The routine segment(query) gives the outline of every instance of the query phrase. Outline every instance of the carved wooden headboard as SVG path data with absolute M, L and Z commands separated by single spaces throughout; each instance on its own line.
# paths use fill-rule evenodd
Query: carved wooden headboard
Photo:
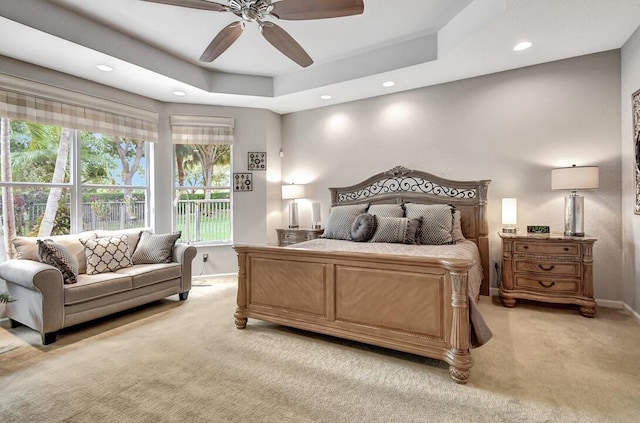
M 484 276 L 480 291 L 480 295 L 489 295 L 489 282 L 490 278 L 489 263 L 487 198 L 488 186 L 491 180 L 467 181 L 458 181 L 442 178 L 426 172 L 408 169 L 397 165 L 391 170 L 377 174 L 355 185 L 337 188 L 330 188 L 332 206 L 363 203 L 378 204 L 399 204 L 410 202 L 425 204 L 450 204 L 455 206 L 461 213 L 462 230 L 465 237 L 477 244 L 480 254 Z

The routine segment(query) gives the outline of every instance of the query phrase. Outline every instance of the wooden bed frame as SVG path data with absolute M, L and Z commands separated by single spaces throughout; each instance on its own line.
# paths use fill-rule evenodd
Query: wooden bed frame
M 235 246 L 239 262 L 237 305 L 235 320 L 237 329 L 245 329 L 248 317 L 385 347 L 445 361 L 449 364 L 450 377 L 458 383 L 467 383 L 473 362 L 470 352 L 470 324 L 467 288 L 468 271 L 474 264 L 473 260 L 428 258 L 382 254 L 318 251 L 284 247 Z M 332 206 L 362 203 L 393 203 L 452 204 L 461 211 L 463 235 L 478 244 L 484 275 L 480 293 L 487 295 L 489 290 L 487 192 L 490 181 L 456 181 L 444 179 L 425 172 L 396 167 L 389 171 L 378 174 L 358 184 L 342 188 L 331 188 Z

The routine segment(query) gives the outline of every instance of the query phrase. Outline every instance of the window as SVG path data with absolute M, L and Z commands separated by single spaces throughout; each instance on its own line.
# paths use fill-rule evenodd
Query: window
M 119 229 L 148 226 L 148 209 L 149 189 L 147 159 L 151 141 L 157 140 L 157 114 L 29 82 L 29 92 L 43 91 L 49 97 L 41 97 L 23 92 L 0 89 L 0 159 L 1 164 L 0 187 L 2 194 L 0 213 L 2 224 L 3 238 L 0 261 L 15 256 L 11 240 L 16 236 L 47 236 L 74 233 L 94 229 Z M 0 75 L 1 81 L 24 88 L 25 82 Z M 76 105 L 84 102 L 121 112 L 117 113 Z
M 233 126 L 233 120 L 226 118 L 187 116 L 172 115 L 171 119 L 174 148 L 175 174 L 174 231 L 181 231 L 181 241 L 192 243 L 225 244 L 232 242 L 232 203 L 230 187 L 231 183 Z
M 147 202 L 149 187 L 147 180 L 146 163 L 148 143 L 127 138 L 2 118 L 2 217 L 7 241 L 16 236 L 37 236 L 42 237 L 80 232 L 84 230 L 101 229 L 108 230 L 147 226 Z M 10 257 L 14 255 L 10 243 L 5 242 Z

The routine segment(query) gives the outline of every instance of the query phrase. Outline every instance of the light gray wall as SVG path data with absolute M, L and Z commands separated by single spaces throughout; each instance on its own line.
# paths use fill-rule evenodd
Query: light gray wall
M 634 214 L 635 195 L 634 168 L 636 162 L 633 135 L 633 125 L 631 99 L 631 95 L 640 88 L 640 29 L 638 29 L 626 43 L 621 51 L 621 132 L 622 170 L 622 221 L 623 233 L 622 237 L 623 259 L 622 292 L 624 301 L 634 309 L 636 313 L 640 313 L 640 253 L 640 249 L 636 247 L 640 241 L 640 216 Z
M 588 233 L 598 238 L 594 248 L 595 297 L 602 299 L 622 300 L 621 268 L 620 93 L 620 56 L 617 50 L 379 97 L 291 114 L 283 116 L 283 180 L 309 184 L 308 200 L 321 202 L 324 223 L 329 211 L 329 187 L 349 185 L 397 165 L 428 171 L 447 178 L 465 180 L 492 179 L 489 189 L 490 252 L 492 261 L 500 261 L 501 197 L 518 197 L 518 226 L 523 232 L 527 225 L 550 225 L 552 231 L 563 232 L 564 192 L 550 190 L 550 169 L 577 164 L 600 166 L 600 189 L 583 193 L 585 197 L 585 228 Z M 300 207 L 300 224 L 310 224 L 310 206 L 304 203 Z M 491 274 L 492 285 L 496 286 L 495 275 Z M 285 213 L 281 224 L 287 224 Z

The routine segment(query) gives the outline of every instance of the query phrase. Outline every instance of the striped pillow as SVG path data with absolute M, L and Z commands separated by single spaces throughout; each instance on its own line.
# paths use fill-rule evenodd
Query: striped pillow
M 176 242 L 181 236 L 181 232 L 166 234 L 155 234 L 144 231 L 140 233 L 140 238 L 132 257 L 133 264 L 145 264 L 168 263 L 172 262 L 173 248 Z
M 377 228 L 369 242 L 401 243 L 408 244 L 417 244 L 416 236 L 421 223 L 421 218 L 412 219 L 396 217 L 387 217 L 375 216 L 377 224 Z

